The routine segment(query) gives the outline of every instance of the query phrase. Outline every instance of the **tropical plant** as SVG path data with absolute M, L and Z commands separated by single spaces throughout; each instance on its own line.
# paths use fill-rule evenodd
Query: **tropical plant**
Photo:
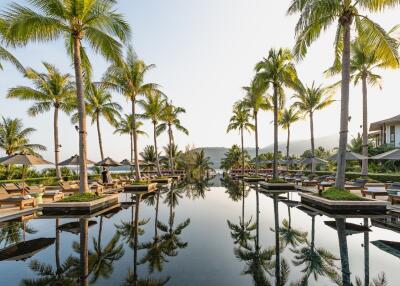
M 85 101 L 86 111 L 88 115 L 91 119 L 92 124 L 96 123 L 96 127 L 97 131 L 101 160 L 104 160 L 104 155 L 102 139 L 100 125 L 100 118 L 102 117 L 110 124 L 114 126 L 118 126 L 118 121 L 122 108 L 117 102 L 113 102 L 111 93 L 103 86 L 99 84 L 92 83 L 88 83 L 85 88 Z M 78 112 L 72 116 L 72 122 L 76 124 L 79 120 Z
M 278 124 L 279 110 L 283 107 L 285 98 L 284 91 L 284 87 L 293 87 L 297 81 L 297 75 L 295 67 L 292 61 L 293 57 L 289 49 L 271 49 L 268 54 L 268 56 L 258 63 L 256 65 L 255 69 L 257 73 L 255 77 L 256 85 L 263 87 L 266 91 L 270 86 L 273 89 L 272 102 L 274 117 L 274 151 L 273 174 L 273 178 L 276 179 L 277 175 L 278 137 Z
M 254 79 L 249 86 L 243 88 L 246 93 L 245 97 L 243 98 L 242 102 L 246 107 L 251 109 L 252 113 L 252 116 L 254 120 L 255 141 L 256 155 L 255 157 L 256 161 L 256 175 L 258 175 L 259 163 L 259 159 L 258 155 L 259 151 L 258 132 L 258 117 L 259 111 L 264 110 L 270 110 L 272 107 L 269 99 L 265 94 L 266 90 L 263 88 L 266 86 L 257 86 L 256 82 Z
M 26 233 L 30 234 L 34 234 L 38 231 L 33 228 L 29 226 L 28 226 L 26 222 L 8 222 L 0 228 L 0 243 L 3 243 L 4 246 L 11 244 L 17 243 L 24 239 L 25 239 L 25 235 Z
M 338 154 L 337 171 L 335 187 L 343 189 L 345 184 L 346 152 L 348 132 L 349 106 L 349 94 L 351 58 L 351 30 L 353 26 L 358 38 L 363 42 L 367 43 L 380 57 L 386 59 L 390 66 L 395 68 L 398 64 L 397 58 L 393 50 L 397 49 L 397 42 L 389 36 L 385 30 L 367 16 L 363 15 L 361 11 L 380 12 L 386 8 L 390 8 L 399 4 L 399 1 L 373 0 L 366 0 L 362 1 L 352 0 L 335 1 L 327 0 L 292 0 L 287 14 L 294 14 L 299 13 L 300 15 L 296 28 L 296 43 L 294 47 L 294 55 L 299 59 L 304 58 L 307 53 L 309 46 L 331 25 L 337 23 L 337 28 L 334 46 L 335 57 L 334 66 L 341 66 L 341 99 L 340 134 Z M 347 276 L 343 283 L 351 284 Z M 349 273 L 348 268 L 344 272 Z
M 169 146 L 174 146 L 173 126 L 177 130 L 182 132 L 187 135 L 189 135 L 189 131 L 184 127 L 181 124 L 179 117 L 179 115 L 186 112 L 185 108 L 175 106 L 170 103 L 166 102 L 166 105 L 161 115 L 161 119 L 162 123 L 157 126 L 157 134 L 160 134 L 166 130 L 168 130 Z M 174 173 L 174 158 L 173 149 L 169 147 L 168 151 L 169 167 L 173 175 Z
M 240 134 L 241 142 L 241 163 L 242 175 L 244 175 L 245 166 L 244 143 L 244 139 L 243 137 L 245 129 L 247 131 L 252 131 L 254 130 L 254 126 L 250 121 L 250 109 L 245 106 L 240 102 L 236 102 L 233 108 L 233 114 L 231 118 L 230 117 L 230 122 L 227 128 L 227 132 L 229 132 L 233 130 L 239 130 Z
M 1 71 L 3 69 L 3 65 L 1 61 L 5 61 L 9 62 L 14 65 L 17 69 L 23 73 L 25 72 L 24 68 L 21 64 L 17 59 L 17 58 L 12 55 L 6 48 L 1 45 L 0 46 L 0 67 Z M 7 23 L 4 19 L 0 19 L 0 40 L 2 43 L 7 40 L 2 37 L 6 36 L 7 27 Z
M 63 74 L 53 65 L 44 62 L 43 64 L 46 70 L 46 73 L 41 73 L 32 69 L 26 69 L 25 76 L 33 82 L 34 88 L 26 86 L 19 86 L 9 89 L 7 96 L 9 98 L 17 98 L 21 100 L 34 101 L 34 104 L 28 110 L 28 114 L 31 116 L 37 116 L 37 115 L 54 109 L 53 114 L 53 134 L 55 158 L 56 177 L 61 180 L 61 173 L 59 164 L 60 160 L 59 126 L 58 127 L 59 117 L 59 110 L 63 111 L 68 114 L 71 112 L 75 105 L 75 89 L 71 74 Z
M 140 154 L 140 155 L 143 160 L 145 164 L 149 164 L 149 165 L 153 170 L 153 166 L 156 165 L 157 157 L 155 150 L 154 145 L 147 145 Z M 157 155 L 160 156 L 160 153 Z
M 290 106 L 290 107 L 283 110 L 281 115 L 279 119 L 279 125 L 281 125 L 283 129 L 287 129 L 287 137 L 286 156 L 286 160 L 288 161 L 290 157 L 290 148 L 289 150 L 290 144 L 290 128 L 293 123 L 297 122 L 300 118 L 300 114 L 298 110 L 296 110 L 295 106 Z M 287 162 L 287 169 L 289 169 L 289 162 Z
M 33 128 L 24 128 L 23 124 L 21 119 L 15 118 L 17 119 L 6 118 L 2 117 L 2 122 L 0 122 L 0 148 L 3 149 L 8 156 L 15 154 L 19 152 L 37 155 L 36 151 L 45 151 L 46 147 L 42 145 L 38 144 L 31 144 L 29 138 L 32 133 L 37 130 Z
M 131 101 L 131 122 L 133 133 L 133 145 L 134 155 L 135 175 L 137 180 L 141 179 L 139 160 L 138 141 L 136 129 L 137 124 L 136 123 L 137 118 L 136 109 L 136 103 L 138 96 L 147 94 L 158 90 L 158 85 L 154 83 L 145 83 L 145 76 L 149 70 L 155 67 L 155 65 L 146 65 L 143 60 L 138 59 L 133 49 L 129 46 L 125 57 L 120 64 L 112 64 L 107 70 L 103 78 L 103 84 L 122 94 Z
M 319 110 L 321 110 L 328 106 L 334 102 L 333 98 L 333 94 L 330 93 L 330 89 L 320 85 L 318 86 L 313 82 L 311 86 L 304 86 L 301 84 L 298 86 L 296 94 L 294 95 L 295 101 L 293 105 L 298 108 L 300 112 L 304 113 L 304 116 L 308 115 L 310 120 L 310 132 L 312 157 L 315 157 L 314 129 L 314 113 Z M 316 165 L 312 164 L 312 172 L 315 172 L 315 166 Z
M 246 149 L 243 154 L 239 146 L 235 145 L 233 145 L 226 153 L 225 151 L 224 157 L 221 159 L 220 166 L 222 169 L 229 170 L 232 168 L 240 168 L 242 163 L 242 159 L 244 156 L 245 163 L 245 167 L 249 166 L 250 156 Z M 261 160 L 261 156 L 260 154 L 260 158 Z
M 80 169 L 80 192 L 89 192 L 86 160 L 87 142 L 86 119 L 84 91 L 83 68 L 85 69 L 86 76 L 90 79 L 90 65 L 88 56 L 82 43 L 87 42 L 95 52 L 99 52 L 108 60 L 119 61 L 121 54 L 121 44 L 116 39 L 126 42 L 130 37 L 130 29 L 128 23 L 124 20 L 122 15 L 115 11 L 115 1 L 97 0 L 90 1 L 80 0 L 29 0 L 28 2 L 33 7 L 23 6 L 13 2 L 2 15 L 7 24 L 6 38 L 19 44 L 26 44 L 30 41 L 52 41 L 62 37 L 65 42 L 67 51 L 73 61 L 74 66 L 77 97 L 77 106 L 79 117 L 79 147 Z
M 296 247 L 306 242 L 307 232 L 304 232 L 299 230 L 292 227 L 291 222 L 291 218 L 289 214 L 289 220 L 284 219 L 282 222 L 282 226 L 280 226 L 278 230 L 279 232 L 281 242 L 282 240 L 281 246 L 286 247 L 287 245 L 291 245 L 292 247 Z M 290 214 L 290 208 L 288 205 L 288 210 Z
M 170 165 L 172 162 L 172 167 L 174 171 L 177 167 L 177 163 L 175 159 L 182 156 L 183 152 L 179 150 L 178 145 L 177 145 L 173 143 L 172 144 L 168 144 L 168 145 L 163 147 L 164 153 L 167 155 L 168 159 L 168 164 Z
M 199 150 L 201 151 L 195 153 L 195 158 L 194 167 L 199 171 L 200 179 L 202 179 L 206 173 L 207 175 L 208 173 L 208 171 L 212 169 L 212 162 L 210 162 L 210 157 L 206 157 L 205 154 L 204 149 Z

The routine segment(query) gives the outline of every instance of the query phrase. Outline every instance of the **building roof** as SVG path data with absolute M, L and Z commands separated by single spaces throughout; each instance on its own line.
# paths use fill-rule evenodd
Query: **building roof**
M 370 125 L 370 129 L 368 130 L 373 131 L 380 130 L 381 127 L 385 124 L 393 124 L 400 123 L 400 115 L 399 115 L 383 120 L 371 123 Z

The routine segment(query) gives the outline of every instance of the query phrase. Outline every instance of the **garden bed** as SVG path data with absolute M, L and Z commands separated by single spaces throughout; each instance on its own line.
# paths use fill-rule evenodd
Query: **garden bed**
M 256 182 L 265 181 L 265 178 L 260 176 L 256 176 L 250 177 L 252 176 L 247 176 L 242 179 L 246 182 Z
M 172 183 L 172 181 L 173 179 L 169 177 L 159 177 L 157 178 L 151 179 L 152 184 L 153 183 L 168 184 Z
M 296 191 L 295 184 L 291 183 L 283 182 L 260 182 L 260 184 L 261 188 L 262 188 L 269 191 L 292 191 Z
M 129 184 L 124 186 L 124 192 L 143 193 L 152 192 L 156 190 L 157 190 L 157 183 L 149 182 L 135 182 L 131 184 Z

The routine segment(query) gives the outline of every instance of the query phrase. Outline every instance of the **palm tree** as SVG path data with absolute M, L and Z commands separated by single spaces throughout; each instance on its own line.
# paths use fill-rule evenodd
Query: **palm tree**
M 178 149 L 178 145 L 177 145 L 173 143 L 171 145 L 169 144 L 163 147 L 164 153 L 168 156 L 169 162 L 170 165 L 172 162 L 172 168 L 173 174 L 177 165 L 176 158 L 180 157 L 184 153 Z
M 63 74 L 53 65 L 44 62 L 43 64 L 46 70 L 46 73 L 41 73 L 32 69 L 26 69 L 25 76 L 33 81 L 35 88 L 24 86 L 19 86 L 9 89 L 7 96 L 9 98 L 17 98 L 21 100 L 35 101 L 34 105 L 28 109 L 28 114 L 31 116 L 37 116 L 37 115 L 54 109 L 53 114 L 53 132 L 55 157 L 56 177 L 61 180 L 61 170 L 59 165 L 60 159 L 60 149 L 58 124 L 59 120 L 59 110 L 63 111 L 69 114 L 75 106 L 75 102 L 74 98 L 75 90 L 71 74 Z
M 128 23 L 124 20 L 122 15 L 116 12 L 114 6 L 116 1 L 96 0 L 91 1 L 77 0 L 31 0 L 32 8 L 16 4 L 10 4 L 8 8 L 3 14 L 3 18 L 8 24 L 6 38 L 23 45 L 31 41 L 49 41 L 62 37 L 65 41 L 67 50 L 73 60 L 74 66 L 77 97 L 77 106 L 79 117 L 79 147 L 80 169 L 80 192 L 88 192 L 87 159 L 87 142 L 86 119 L 83 76 L 83 68 L 86 68 L 86 76 L 90 79 L 90 65 L 88 57 L 82 43 L 87 42 L 95 52 L 99 52 L 108 60 L 119 61 L 121 54 L 121 45 L 116 38 L 124 42 L 130 38 L 130 29 Z
M 334 102 L 333 95 L 329 93 L 329 89 L 320 85 L 321 86 L 316 86 L 314 81 L 310 87 L 299 84 L 299 87 L 297 88 L 297 92 L 294 96 L 295 99 L 294 106 L 298 108 L 305 116 L 308 115 L 310 120 L 311 146 L 312 157 L 315 157 L 314 129 L 314 113 L 319 110 L 321 110 L 328 106 Z M 312 172 L 315 173 L 315 166 L 316 165 L 312 164 Z
M 153 171 L 154 169 L 154 165 L 156 165 L 157 157 L 155 150 L 154 145 L 147 145 L 140 154 L 145 164 L 149 164 L 150 170 Z M 157 155 L 160 156 L 160 153 Z
M 390 8 L 398 4 L 400 1 L 372 0 L 359 1 L 355 0 L 332 1 L 330 0 L 292 0 L 287 14 L 301 13 L 296 28 L 296 43 L 294 49 L 295 56 L 300 59 L 306 55 L 309 46 L 332 24 L 338 23 L 335 39 L 335 59 L 334 66 L 341 66 L 341 102 L 340 133 L 336 180 L 335 187 L 344 189 L 346 161 L 345 159 L 348 133 L 349 105 L 350 68 L 351 64 L 350 56 L 351 46 L 351 28 L 354 27 L 358 37 L 365 42 L 380 55 L 391 63 L 390 66 L 398 66 L 397 59 L 393 57 L 395 53 L 393 51 L 398 48 L 396 41 L 390 37 L 383 28 L 366 16 L 360 11 L 381 12 L 386 8 Z M 342 281 L 345 283 L 350 283 L 350 281 Z
M 246 94 L 242 102 L 246 107 L 250 108 L 252 112 L 252 116 L 254 120 L 255 139 L 256 155 L 256 175 L 258 175 L 259 163 L 259 159 L 258 155 L 259 151 L 258 134 L 258 114 L 260 110 L 268 110 L 272 108 L 270 102 L 265 95 L 266 90 L 262 87 L 257 86 L 254 79 L 248 87 L 243 87 L 246 93 Z
M 179 131 L 183 132 L 184 134 L 189 135 L 189 131 L 184 127 L 181 124 L 179 117 L 179 115 L 186 112 L 185 108 L 175 106 L 170 103 L 166 102 L 166 106 L 162 115 L 161 116 L 162 123 L 157 126 L 157 133 L 159 134 L 164 131 L 168 129 L 169 146 L 174 146 L 173 126 Z M 169 167 L 171 170 L 172 174 L 174 174 L 174 157 L 173 150 L 169 147 Z
M 17 243 L 25 239 L 25 235 L 26 233 L 30 234 L 34 234 L 38 231 L 33 228 L 29 226 L 28 226 L 26 222 L 20 222 L 13 221 L 5 223 L 0 230 L 0 243 L 3 243 L 4 246 L 11 244 Z
M 210 157 L 206 157 L 205 154 L 204 149 L 201 149 L 201 151 L 195 153 L 195 157 L 194 168 L 198 170 L 199 170 L 200 175 L 200 179 L 203 179 L 205 174 L 204 173 L 206 172 L 208 178 L 208 171 L 213 168 L 211 168 L 212 162 L 210 162 Z
M 15 118 L 17 119 L 6 118 L 2 117 L 2 122 L 0 122 L 0 148 L 3 149 L 8 156 L 12 155 L 18 152 L 33 154 L 36 154 L 36 151 L 45 151 L 46 147 L 42 145 L 38 144 L 34 144 L 30 143 L 29 136 L 37 130 L 33 128 L 24 128 L 23 124 L 21 119 Z
M 0 68 L 2 71 L 3 67 L 1 60 L 2 61 L 7 61 L 13 64 L 17 69 L 23 73 L 25 72 L 24 68 L 18 60 L 4 47 L 0 45 Z M 3 39 L 6 34 L 7 27 L 7 23 L 4 19 L 0 19 L 0 40 L 3 44 Z
M 161 171 L 160 167 L 158 150 L 157 143 L 157 136 L 159 135 L 157 127 L 160 120 L 162 120 L 162 116 L 166 107 L 166 100 L 160 92 L 149 92 L 144 100 L 139 100 L 138 103 L 143 109 L 144 111 L 141 117 L 147 119 L 151 120 L 153 127 L 153 140 L 156 158 L 156 167 L 158 176 L 161 176 Z
M 279 111 L 283 105 L 284 99 L 284 87 L 292 87 L 297 80 L 297 75 L 296 70 L 292 61 L 292 55 L 289 50 L 280 48 L 279 50 L 273 49 L 270 50 L 267 58 L 265 58 L 256 65 L 255 69 L 257 73 L 255 78 L 256 84 L 263 87 L 267 90 L 271 85 L 273 89 L 272 103 L 274 115 L 274 153 L 273 174 L 273 178 L 277 179 L 278 139 L 278 123 Z
M 119 134 L 128 134 L 130 139 L 130 161 L 134 163 L 134 147 L 133 140 L 134 140 L 133 136 L 132 121 L 132 115 L 130 114 L 126 114 L 120 118 L 116 125 L 116 130 L 115 128 L 114 134 L 118 133 Z M 137 120 L 135 121 L 136 127 L 135 125 L 136 134 L 139 135 L 147 135 L 147 133 L 141 130 L 142 126 L 143 126 L 143 122 Z M 133 173 L 133 169 L 131 169 L 132 174 Z
M 141 179 L 139 164 L 139 156 L 137 135 L 136 128 L 136 122 L 137 116 L 136 111 L 136 102 L 138 96 L 147 94 L 149 92 L 158 91 L 158 85 L 154 83 L 145 83 L 144 78 L 149 70 L 155 67 L 155 65 L 146 65 L 144 61 L 138 59 L 133 49 L 129 45 L 125 58 L 121 64 L 112 64 L 107 70 L 103 78 L 103 84 L 122 94 L 131 101 L 131 111 L 132 121 L 131 123 L 133 132 L 134 160 L 136 181 Z
M 242 170 L 242 175 L 244 175 L 245 164 L 244 147 L 244 142 L 243 136 L 244 130 L 251 131 L 249 130 L 254 130 L 254 126 L 250 121 L 250 110 L 242 104 L 239 102 L 235 104 L 233 110 L 233 114 L 231 118 L 230 117 L 230 122 L 227 128 L 227 132 L 230 132 L 232 130 L 237 130 L 239 129 L 241 140 L 241 155 L 242 162 L 241 166 Z
M 122 107 L 116 102 L 113 102 L 111 93 L 103 86 L 99 84 L 89 83 L 86 87 L 86 113 L 90 116 L 92 120 L 92 124 L 96 123 L 99 147 L 100 150 L 101 160 L 104 160 L 104 155 L 102 139 L 100 125 L 100 118 L 103 117 L 110 125 L 116 126 L 120 117 L 120 112 L 122 111 Z M 79 120 L 77 113 L 72 116 L 72 122 L 75 123 Z
M 381 76 L 375 73 L 374 70 L 380 68 L 391 68 L 398 67 L 399 57 L 397 49 L 393 49 L 391 57 L 387 57 L 387 55 L 377 53 L 375 47 L 371 46 L 369 42 L 364 42 L 359 38 L 351 42 L 351 52 L 350 67 L 351 79 L 356 86 L 361 81 L 362 89 L 363 121 L 362 144 L 362 154 L 368 158 L 368 93 L 367 89 L 369 85 L 373 86 L 378 85 L 381 89 Z M 362 170 L 361 172 L 363 176 L 368 176 L 368 159 L 362 160 Z M 340 66 L 335 66 L 327 71 L 329 75 L 334 75 L 340 72 L 341 68 Z
M 279 125 L 281 125 L 283 129 L 287 129 L 287 142 L 286 151 L 287 169 L 289 169 L 289 162 L 288 162 L 290 154 L 290 148 L 289 150 L 290 144 L 290 129 L 291 125 L 300 119 L 300 114 L 298 110 L 296 110 L 295 106 L 290 106 L 290 107 L 283 110 L 281 115 L 279 119 Z

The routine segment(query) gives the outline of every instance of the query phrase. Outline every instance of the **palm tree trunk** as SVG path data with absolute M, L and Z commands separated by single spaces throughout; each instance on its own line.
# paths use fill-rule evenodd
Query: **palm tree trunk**
M 273 179 L 277 178 L 277 168 L 278 148 L 278 88 L 276 84 L 274 84 L 273 89 L 274 87 L 273 91 L 274 119 L 274 147 L 273 166 Z
M 274 211 L 275 231 L 275 252 L 276 262 L 275 269 L 276 285 L 281 285 L 280 280 L 281 280 L 280 273 L 280 250 L 279 231 L 279 217 L 278 204 L 278 200 L 276 195 L 275 194 L 273 198 L 274 206 Z
M 80 285 L 83 286 L 87 286 L 88 284 L 88 272 L 89 274 L 88 265 L 88 219 L 86 218 L 81 218 L 80 221 L 80 269 L 81 267 L 80 276 Z
M 102 139 L 100 127 L 100 120 L 98 112 L 96 115 L 96 122 L 98 137 L 99 146 L 100 150 L 101 160 L 104 160 L 104 155 L 102 143 Z
M 58 122 L 59 108 L 56 106 L 54 109 L 54 123 L 53 121 L 54 127 L 54 142 L 55 158 L 55 162 L 56 176 L 58 180 L 61 180 L 61 169 L 59 164 L 60 160 L 60 148 L 58 132 Z
M 131 148 L 130 157 L 130 162 L 132 163 L 134 160 L 134 155 L 133 138 L 133 133 L 131 132 L 129 133 L 130 141 L 130 150 Z M 133 177 L 133 174 L 134 168 L 131 164 L 130 168 L 131 172 L 131 177 Z
M 258 134 L 258 116 L 257 112 L 254 112 L 255 126 L 255 139 L 256 151 L 255 149 L 256 155 L 256 176 L 258 176 L 259 170 L 259 151 Z
M 362 145 L 362 154 L 367 157 L 368 157 L 368 110 L 367 85 L 367 81 L 365 76 L 363 76 L 362 79 L 362 83 L 363 105 L 363 124 Z M 364 159 L 366 160 L 362 160 L 362 173 L 361 171 L 362 176 L 367 177 L 368 175 L 368 159 Z
M 245 220 L 245 190 L 244 181 L 242 181 L 242 227 L 244 230 Z
M 157 142 L 156 125 L 158 123 L 154 123 L 153 121 L 153 134 L 154 146 L 156 159 L 156 163 L 157 175 L 160 176 L 161 176 L 161 171 L 159 161 L 158 151 Z
M 75 75 L 77 94 L 77 103 L 79 119 L 79 164 L 80 186 L 80 192 L 89 192 L 88 183 L 87 160 L 87 142 L 86 119 L 86 114 L 84 97 L 83 86 L 82 64 L 81 57 L 81 44 L 80 39 L 76 34 L 74 37 L 74 63 Z
M 56 218 L 56 235 L 55 248 L 56 272 L 57 274 L 61 274 L 62 268 L 61 270 L 60 255 L 60 230 L 58 229 L 59 225 L 60 218 Z
M 341 218 L 337 218 L 336 221 L 337 229 L 339 244 L 341 261 L 342 277 L 343 286 L 349 286 L 351 285 L 350 276 L 350 272 L 348 254 L 347 240 L 346 233 L 345 223 L 345 219 Z
M 352 20 L 351 16 L 346 16 L 341 17 L 340 21 L 343 28 L 343 32 L 344 36 L 343 41 L 342 66 L 341 96 L 341 105 L 340 128 L 339 148 L 338 151 L 336 181 L 335 186 L 338 188 L 343 189 L 345 184 L 345 176 L 346 160 L 345 160 L 348 135 L 349 106 L 349 95 L 350 73 L 350 27 Z
M 311 143 L 311 148 L 312 156 L 314 159 L 315 155 L 315 150 L 314 133 L 314 127 L 313 116 L 313 112 L 311 112 L 309 113 L 310 121 L 310 125 Z M 312 161 L 311 168 L 312 173 L 315 173 L 316 166 L 315 165 Z
M 168 124 L 168 128 L 169 142 L 169 162 L 170 166 L 171 174 L 174 175 L 174 165 L 173 156 L 173 152 L 172 147 L 173 149 L 172 136 L 172 128 L 170 124 Z
M 312 223 L 311 238 L 311 245 L 310 245 L 312 252 L 314 251 L 315 241 L 315 215 L 312 215 Z
M 98 233 L 98 242 L 99 250 L 101 250 L 101 241 L 103 226 L 103 216 L 100 216 L 99 230 Z
M 131 98 L 132 119 L 132 123 L 133 143 L 134 154 L 135 174 L 135 179 L 140 181 L 141 177 L 139 162 L 138 143 L 137 137 L 136 126 L 136 115 L 135 111 L 136 103 L 136 98 L 137 97 L 133 96 Z
M 256 249 L 258 252 L 259 246 L 259 212 L 260 214 L 259 207 L 259 193 L 258 186 L 257 184 L 256 193 Z
M 244 154 L 244 143 L 243 132 L 243 128 L 240 129 L 241 141 L 241 157 L 242 165 L 241 163 L 242 171 L 242 176 L 244 176 L 245 172 L 245 166 L 244 168 L 245 163 Z
M 289 164 L 290 148 L 289 150 L 290 146 L 290 125 L 288 125 L 287 141 L 287 146 L 286 150 L 287 150 L 286 156 L 287 164 L 287 172 L 289 169 Z
M 370 280 L 369 277 L 369 233 L 370 232 L 366 231 L 364 233 L 364 285 L 370 285 L 369 280 Z M 368 218 L 364 218 L 364 227 L 368 228 Z
M 155 233 L 153 238 L 158 240 L 158 230 L 157 226 L 158 222 L 159 204 L 159 190 L 157 190 L 157 195 L 156 193 L 157 198 L 156 199 L 155 220 L 154 233 Z
M 138 245 L 138 234 L 139 214 L 139 210 L 141 195 L 136 195 L 136 205 L 135 209 L 134 228 L 134 269 L 133 278 L 136 283 L 137 280 L 137 267 Z

